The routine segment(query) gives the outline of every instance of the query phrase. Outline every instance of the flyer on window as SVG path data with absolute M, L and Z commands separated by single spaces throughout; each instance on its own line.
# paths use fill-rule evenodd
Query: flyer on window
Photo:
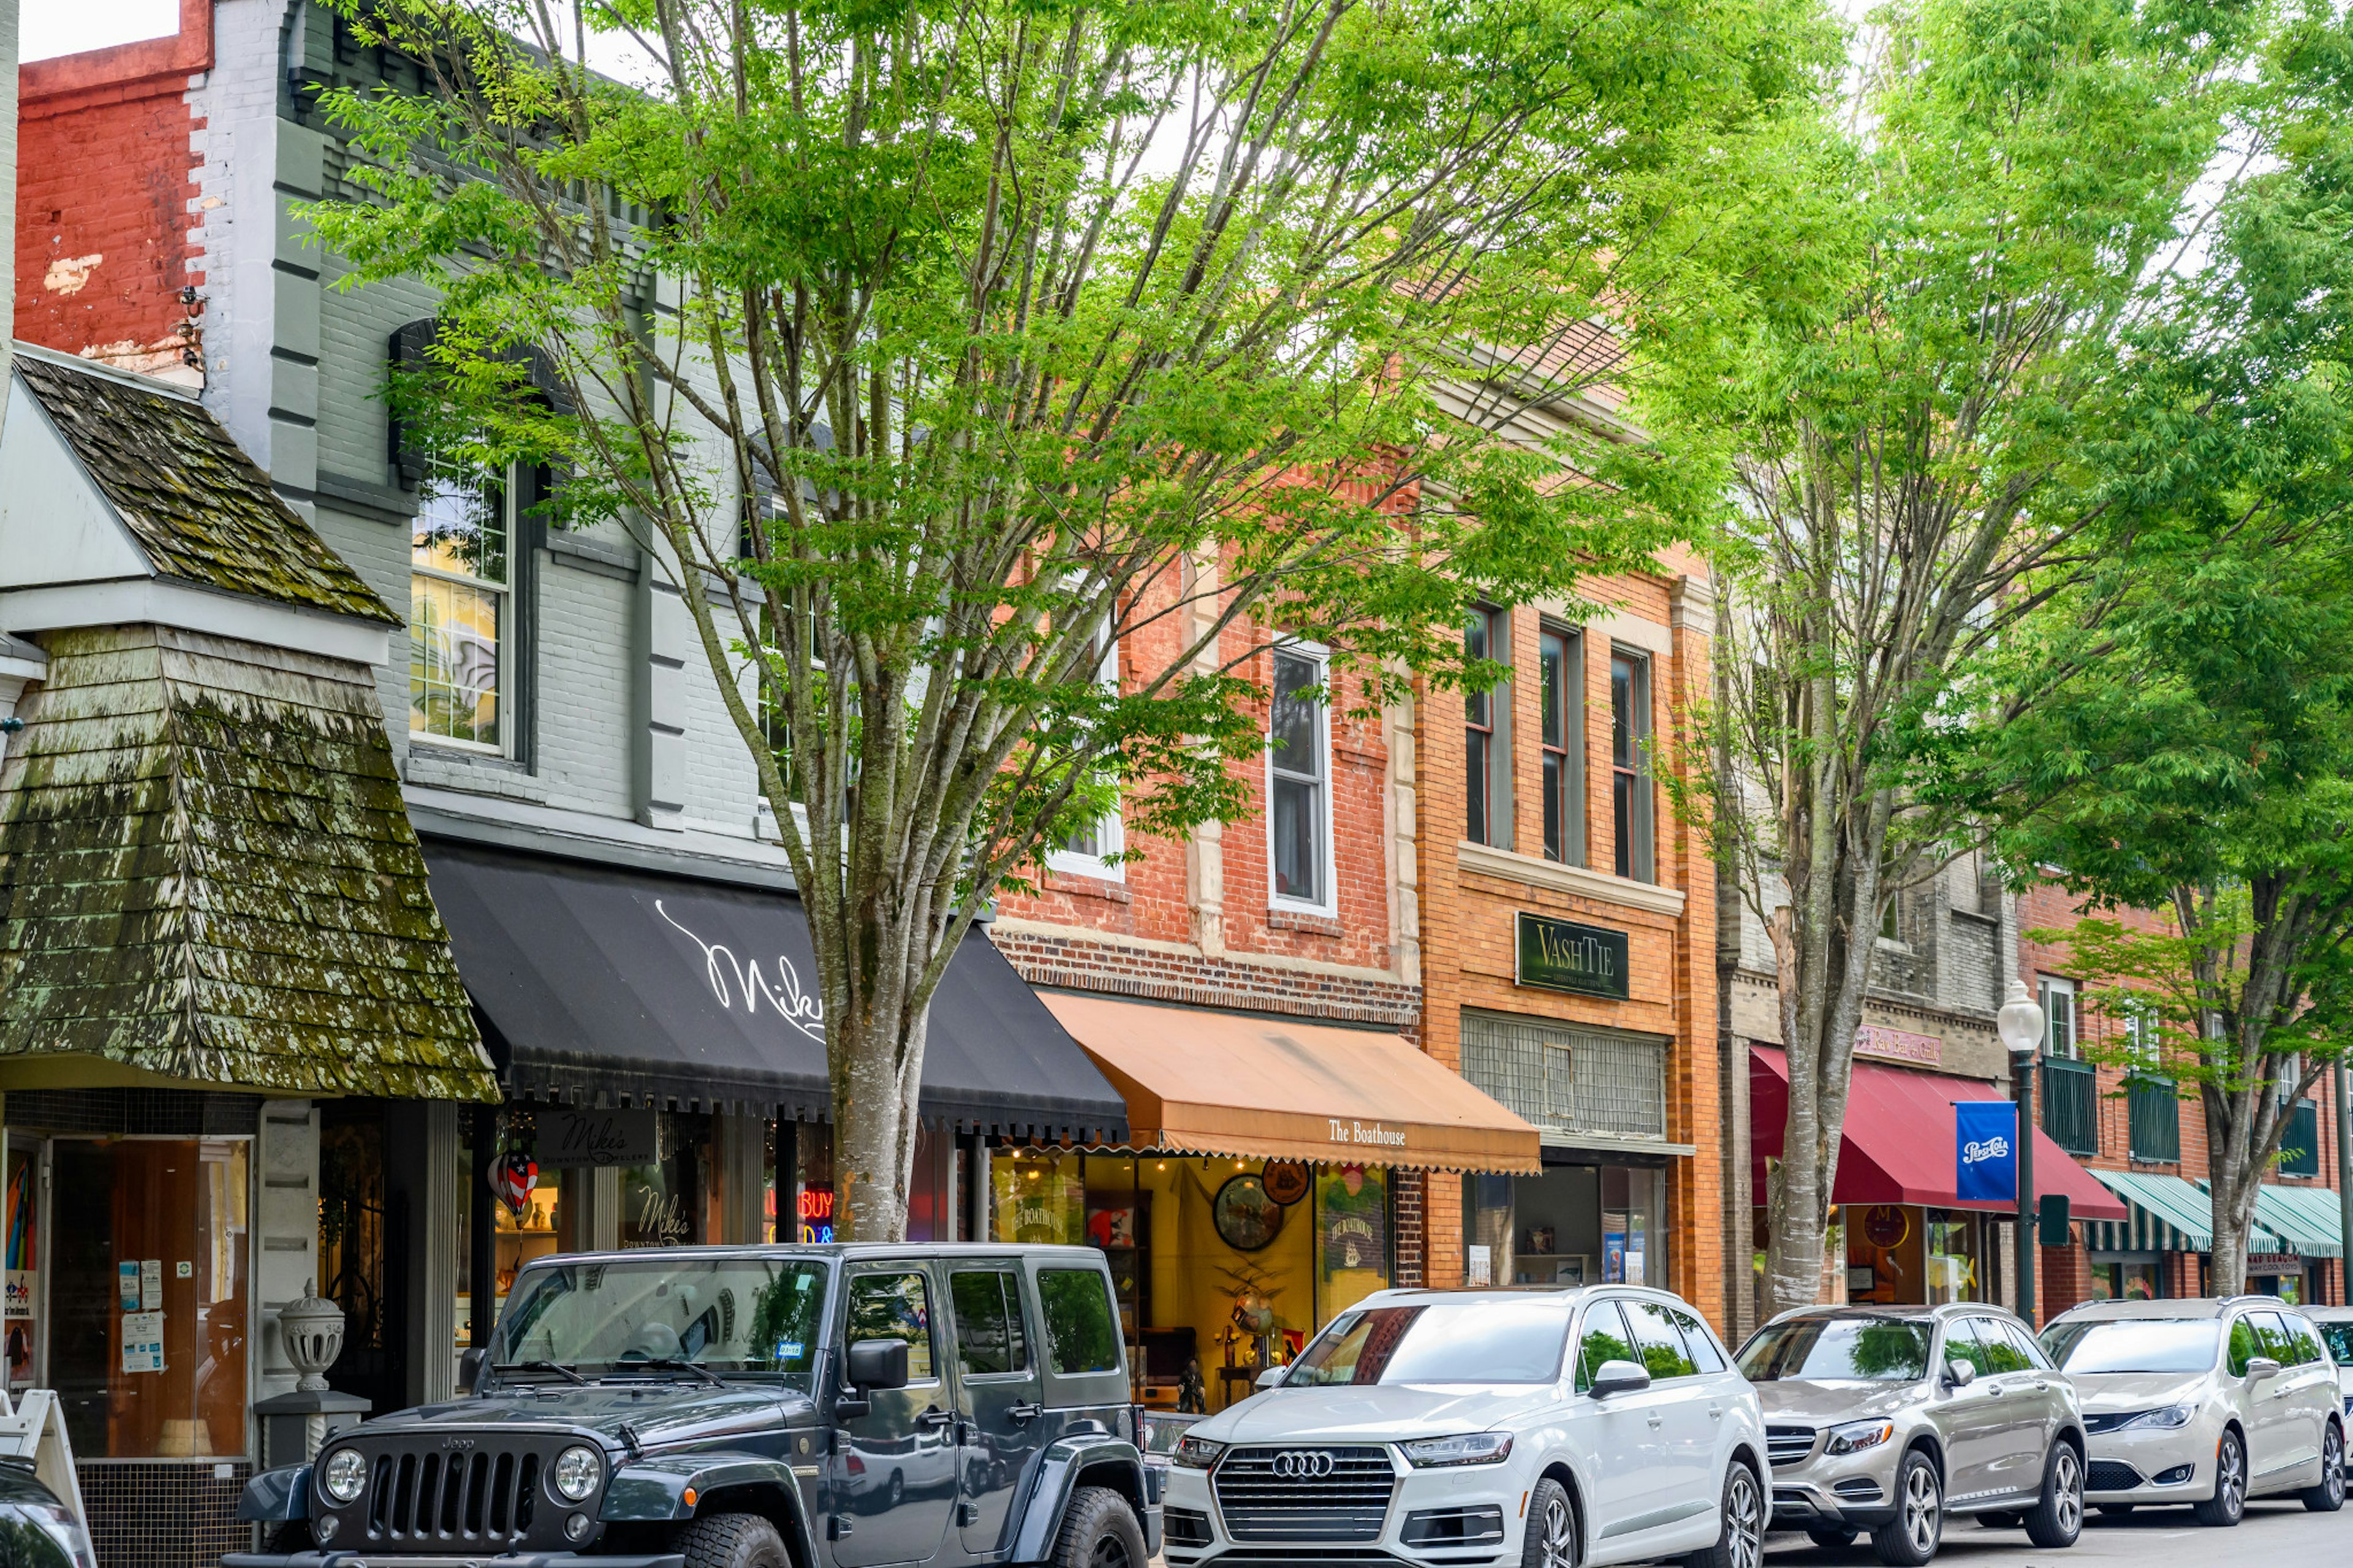
M 122 1321 L 122 1369 L 125 1373 L 161 1373 L 164 1370 L 163 1337 L 164 1314 L 160 1311 L 132 1311 L 124 1313 Z

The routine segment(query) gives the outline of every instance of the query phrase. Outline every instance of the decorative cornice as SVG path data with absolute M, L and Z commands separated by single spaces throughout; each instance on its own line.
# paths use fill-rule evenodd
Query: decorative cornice
M 1673 917 L 1682 916 L 1687 900 L 1683 891 L 1465 841 L 1458 844 L 1458 867 L 1466 873 L 1493 876 L 1561 893 Z

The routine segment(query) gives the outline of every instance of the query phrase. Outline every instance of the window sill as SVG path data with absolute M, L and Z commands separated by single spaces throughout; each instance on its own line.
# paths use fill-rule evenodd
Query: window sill
M 1049 866 L 1040 890 L 1079 897 L 1090 897 L 1121 904 L 1132 904 L 1134 895 L 1122 879 L 1073 869 L 1065 869 Z
M 1337 917 L 1306 910 L 1270 906 L 1266 922 L 1270 930 L 1299 931 L 1337 938 L 1346 934 Z
M 1462 872 L 1493 876 L 1554 891 L 1672 916 L 1681 916 L 1687 901 L 1683 891 L 1462 840 L 1458 845 L 1458 866 Z

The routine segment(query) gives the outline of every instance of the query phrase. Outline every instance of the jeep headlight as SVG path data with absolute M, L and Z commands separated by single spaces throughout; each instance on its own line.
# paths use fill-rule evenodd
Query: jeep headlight
M 1189 1435 L 1180 1437 L 1173 1457 L 1176 1466 L 1206 1470 L 1215 1464 L 1226 1447 L 1223 1443 Z
M 367 1472 L 366 1459 L 359 1451 L 348 1447 L 336 1450 L 325 1462 L 321 1472 L 321 1489 L 329 1499 L 339 1504 L 348 1505 L 359 1498 L 364 1487 Z
M 2181 1404 L 2143 1412 L 2120 1424 L 2118 1429 L 2137 1428 L 2177 1429 L 2187 1425 L 2195 1415 L 2196 1408 L 2194 1405 Z
M 586 1500 L 596 1489 L 600 1477 L 601 1466 L 596 1452 L 584 1446 L 575 1446 L 563 1451 L 553 1467 L 552 1479 L 554 1490 L 566 1500 L 576 1503 Z
M 1872 1420 L 1845 1424 L 1831 1428 L 1825 1453 L 1836 1456 L 1850 1455 L 1880 1446 L 1891 1440 L 1894 1432 L 1894 1423 L 1884 1420 Z
M 1509 1456 L 1513 1444 L 1509 1433 L 1483 1432 L 1410 1441 L 1400 1446 L 1408 1461 L 1418 1468 L 1502 1463 Z

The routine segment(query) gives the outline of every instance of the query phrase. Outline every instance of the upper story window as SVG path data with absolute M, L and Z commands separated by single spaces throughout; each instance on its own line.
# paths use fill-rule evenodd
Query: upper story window
M 2046 1018 L 2045 1055 L 2053 1058 L 2070 1060 L 2079 1059 L 2076 983 L 2071 979 L 2045 976 L 2039 982 L 2039 1000 Z
M 1117 858 L 1124 847 L 1124 829 L 1119 809 L 1115 802 L 1091 824 L 1068 835 L 1048 853 L 1047 864 L 1053 871 L 1124 881 L 1124 863 Z M 1098 656 L 1092 677 L 1098 686 L 1115 696 L 1119 689 L 1118 650 L 1107 620 L 1097 635 Z
M 1510 794 L 1509 687 L 1501 685 L 1468 692 L 1465 699 L 1465 837 L 1473 843 L 1511 847 Z M 1464 647 L 1466 658 L 1509 662 L 1509 618 L 1504 613 L 1482 608 L 1472 613 L 1465 626 Z
M 1329 662 L 1324 652 L 1308 645 L 1293 644 L 1278 648 L 1273 655 L 1273 685 L 1270 728 L 1268 816 L 1272 902 L 1328 914 L 1334 907 L 1330 844 L 1330 752 L 1327 710 L 1323 697 Z
M 506 755 L 512 749 L 511 696 L 514 611 L 513 605 L 512 482 L 491 485 L 436 476 L 425 479 L 412 530 L 410 734 L 431 742 Z
M 1581 644 L 1574 633 L 1548 626 L 1541 632 L 1539 642 L 1544 854 L 1549 860 L 1582 866 L 1586 859 L 1583 798 L 1584 760 Z
M 1651 701 L 1649 660 L 1638 655 L 1616 649 L 1611 657 L 1610 679 L 1612 708 L 1612 787 L 1615 825 L 1615 872 L 1622 878 L 1647 882 L 1655 880 L 1651 792 L 1650 776 Z

